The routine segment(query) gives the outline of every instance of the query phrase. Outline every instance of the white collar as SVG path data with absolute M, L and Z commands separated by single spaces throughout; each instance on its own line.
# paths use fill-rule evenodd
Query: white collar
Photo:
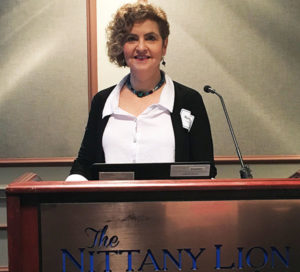
M 115 112 L 119 109 L 119 100 L 120 92 L 122 88 L 126 81 L 126 79 L 128 75 L 126 75 L 115 87 L 110 94 L 106 100 L 102 114 L 102 118 L 103 118 L 110 115 Z M 156 105 L 159 105 L 165 108 L 170 112 L 174 111 L 173 110 L 175 95 L 175 91 L 173 82 L 171 78 L 166 74 L 165 75 L 166 83 L 163 89 L 161 94 L 159 103 Z

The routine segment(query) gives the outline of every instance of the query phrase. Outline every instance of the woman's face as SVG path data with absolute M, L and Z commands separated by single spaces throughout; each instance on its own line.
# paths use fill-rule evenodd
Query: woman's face
M 160 34 L 158 24 L 154 21 L 150 20 L 146 20 L 142 22 L 135 23 L 131 31 L 127 37 L 124 45 L 123 50 L 125 58 L 127 64 L 133 72 L 136 71 L 152 71 L 159 70 L 160 64 L 162 58 L 166 53 L 167 43 L 167 39 L 163 42 L 162 38 Z

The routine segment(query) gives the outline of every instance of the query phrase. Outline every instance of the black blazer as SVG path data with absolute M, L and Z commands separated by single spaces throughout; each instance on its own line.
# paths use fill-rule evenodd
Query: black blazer
M 217 172 L 214 163 L 213 146 L 209 121 L 207 114 L 201 95 L 196 91 L 174 81 L 175 93 L 175 98 L 173 111 L 171 115 L 175 138 L 175 162 L 203 161 L 207 161 L 211 163 L 211 177 L 215 177 Z M 88 179 L 91 179 L 90 166 L 96 162 L 105 162 L 104 152 L 102 146 L 102 139 L 103 133 L 109 118 L 109 115 L 102 119 L 102 112 L 106 101 L 115 86 L 113 86 L 96 94 L 92 101 L 90 113 L 83 140 L 77 157 L 71 169 L 70 174 L 79 174 L 84 176 Z M 190 131 L 183 128 L 180 113 L 181 109 L 189 110 L 194 117 L 194 121 Z

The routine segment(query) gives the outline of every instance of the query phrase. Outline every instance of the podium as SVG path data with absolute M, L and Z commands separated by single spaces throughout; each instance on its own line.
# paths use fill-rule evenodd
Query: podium
M 66 271 L 109 271 L 113 272 L 126 271 L 226 271 L 230 270 L 247 271 L 297 271 L 300 264 L 300 179 L 259 179 L 243 180 L 237 179 L 193 180 L 88 181 L 84 182 L 41 181 L 35 173 L 26 173 L 6 188 L 7 200 L 9 267 L 9 272 Z

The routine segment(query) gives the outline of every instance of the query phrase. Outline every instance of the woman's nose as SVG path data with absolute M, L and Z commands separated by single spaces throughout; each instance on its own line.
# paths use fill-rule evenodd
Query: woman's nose
M 140 39 L 138 42 L 137 46 L 137 50 L 142 51 L 146 50 L 146 45 L 144 40 Z

